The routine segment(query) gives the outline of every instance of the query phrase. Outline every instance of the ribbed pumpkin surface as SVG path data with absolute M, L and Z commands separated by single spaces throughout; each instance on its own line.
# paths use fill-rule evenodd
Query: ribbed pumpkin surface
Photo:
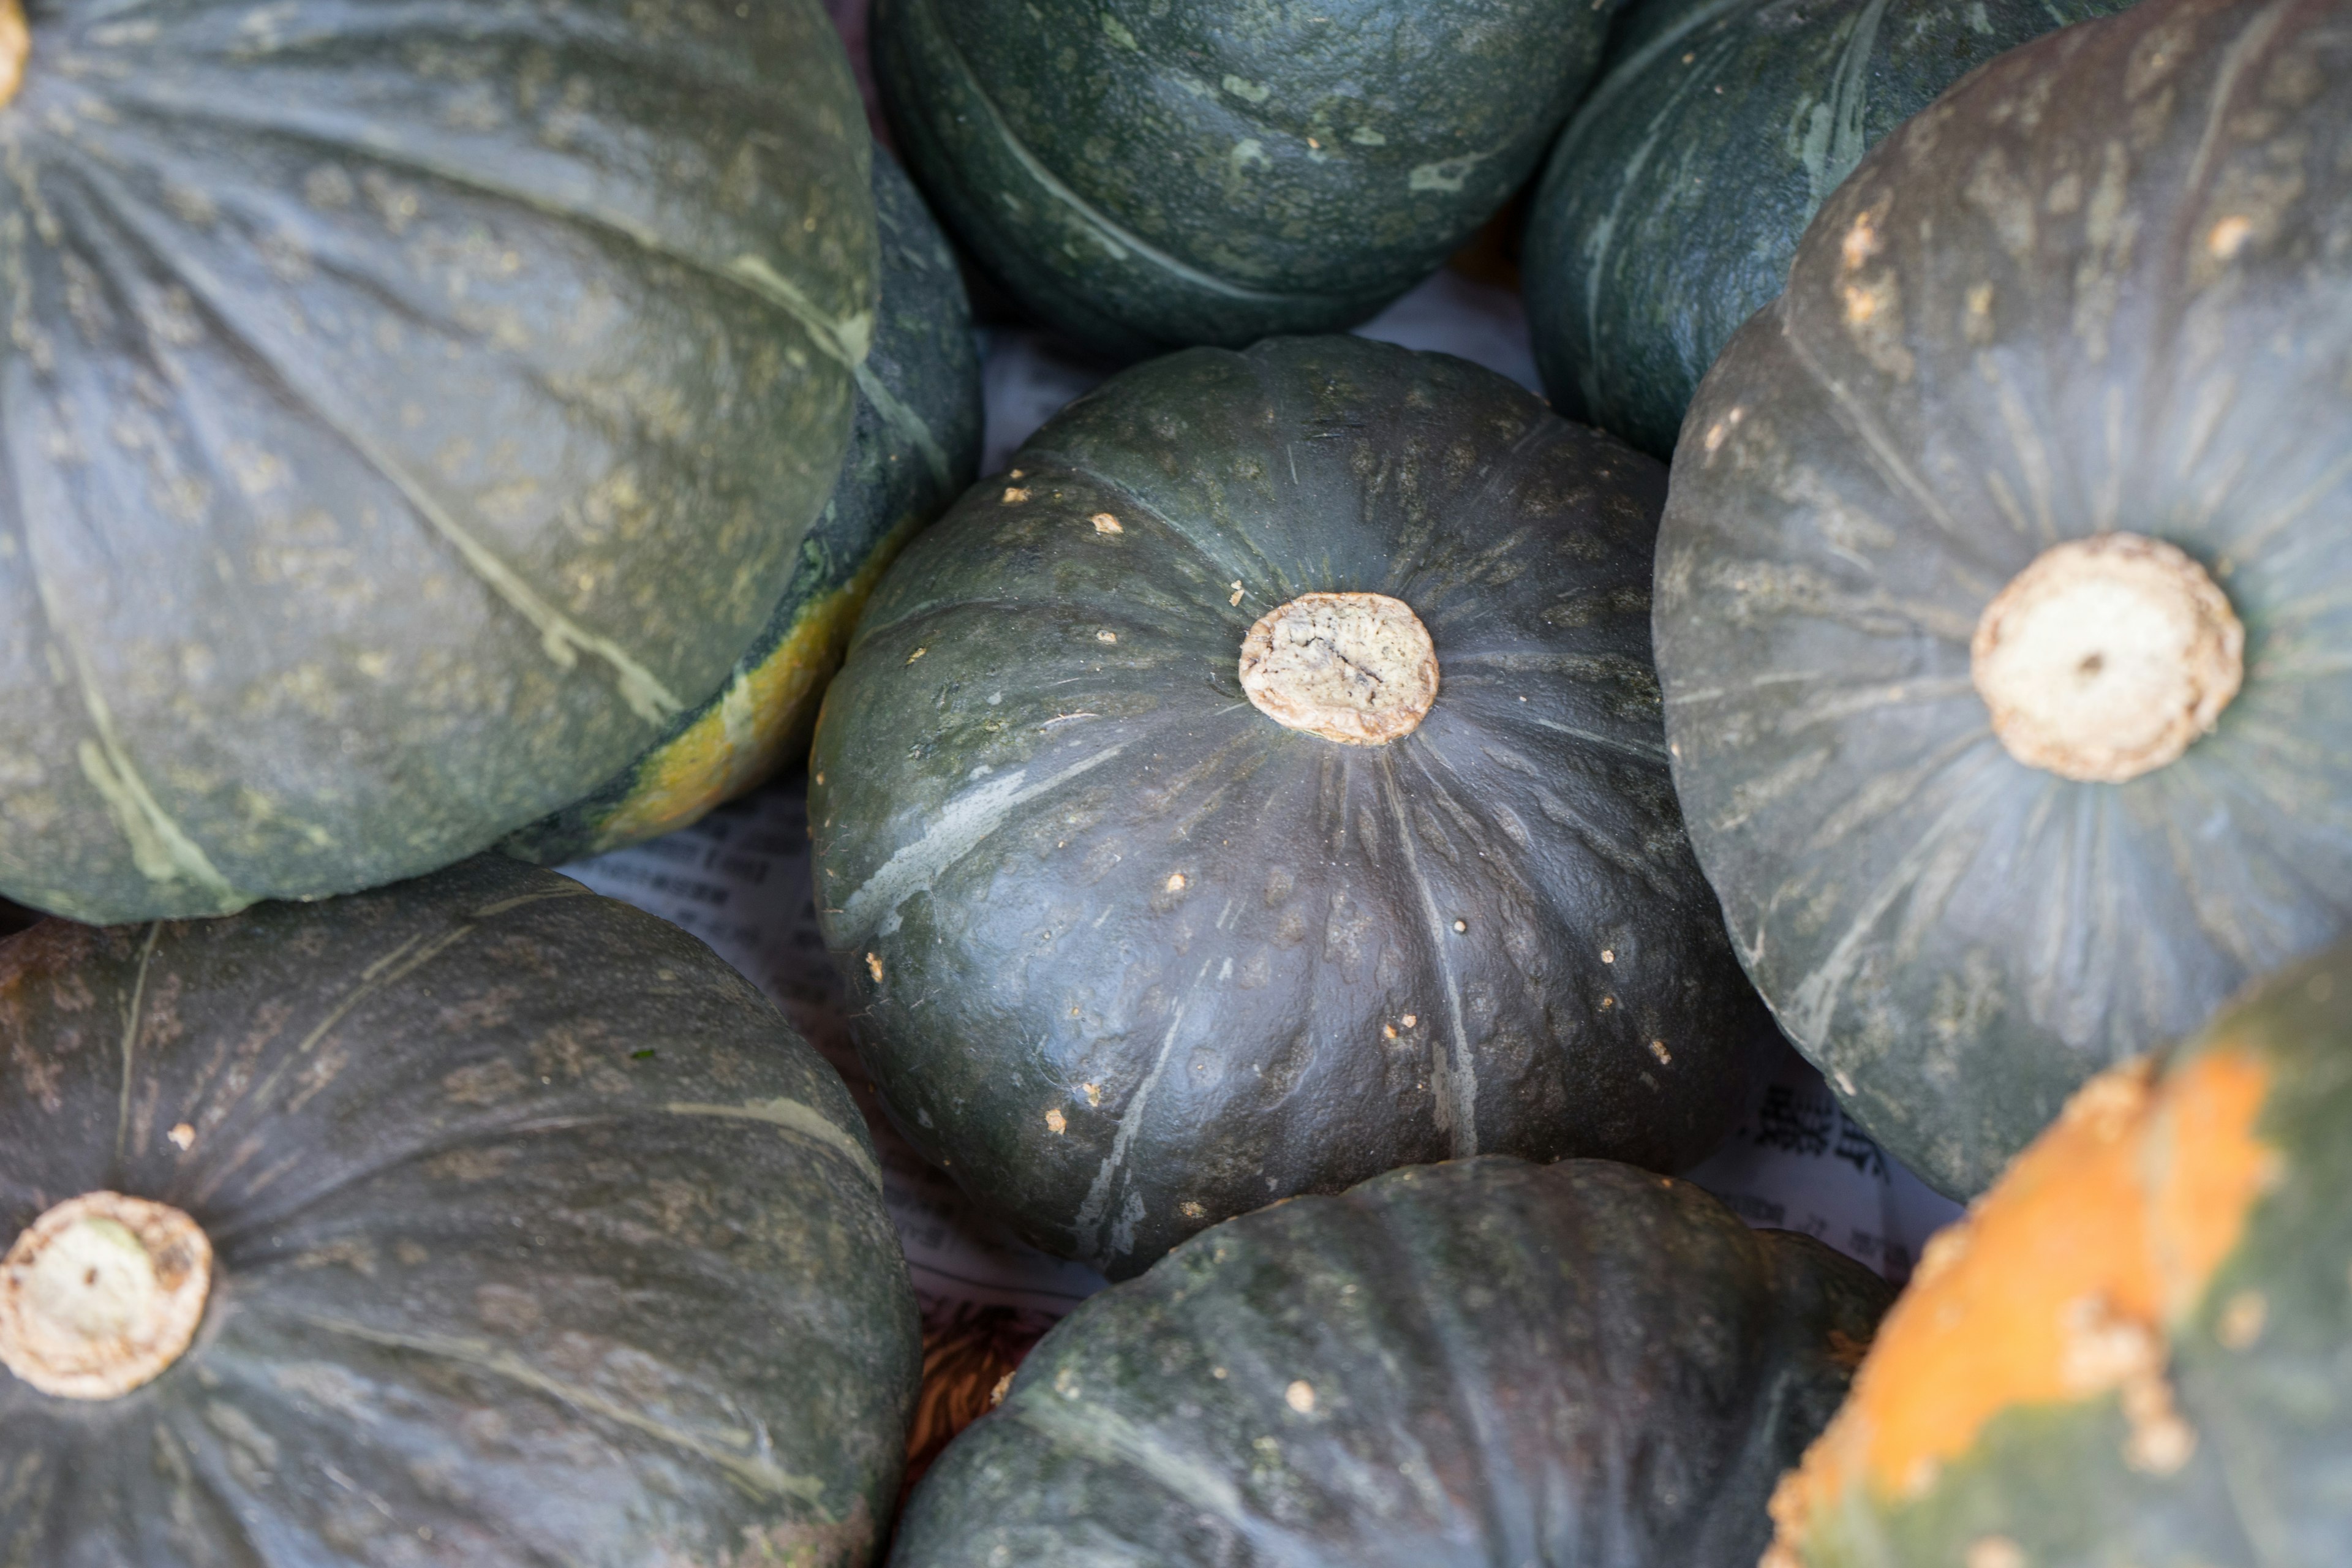
M 841 467 L 855 370 L 872 335 L 874 245 L 864 125 L 840 45 L 814 3 L 441 0 L 387 5 L 57 2 L 35 6 L 23 89 L 1 112 L 0 258 L 14 321 L 0 411 L 10 482 L 0 489 L 0 891 L 97 922 L 219 913 L 266 897 L 316 897 L 411 876 L 465 857 L 596 787 L 718 686 L 778 602 Z
M 1739 333 L 1706 380 L 1677 454 L 1658 559 L 1657 650 L 1682 803 L 1743 959 L 1788 1031 L 1888 1151 L 1953 1195 L 1980 1191 L 2094 1072 L 2200 1025 L 2241 984 L 2333 939 L 2352 917 L 2352 23 L 2338 4 L 2146 0 L 2126 13 L 2026 45 L 1973 77 L 1880 145 L 1821 212 L 1781 300 Z M 2180 566 L 2214 585 L 2243 627 L 2242 685 L 2184 756 L 2124 782 L 2078 782 L 2011 754 L 1979 689 L 1973 646 L 1993 601 L 2053 547 L 2119 531 L 2169 543 Z M 2106 662 L 2095 649 L 2039 686 L 2085 693 L 2074 734 L 2119 706 L 2094 690 Z
M 2274 979 L 2159 1065 L 2135 1064 L 2096 1079 L 1957 1229 L 1932 1247 L 1912 1291 L 1896 1306 L 1848 1405 L 1774 1504 L 1783 1536 L 1769 1568 L 1986 1567 L 2314 1568 L 2342 1562 L 2352 1533 L 2352 950 L 2341 946 Z
M 853 1568 L 870 1560 L 894 1501 L 920 1356 L 914 1306 L 861 1119 L 841 1081 L 753 988 L 684 932 L 550 873 L 489 856 L 424 880 L 313 907 L 271 904 L 228 920 L 100 931 L 53 921 L 0 943 L 0 1237 L 13 1237 L 52 1205 L 101 1189 L 174 1205 L 203 1227 L 216 1258 L 206 1319 L 192 1348 L 152 1384 L 109 1402 L 52 1398 L 0 1370 L 0 1562 L 48 1568 L 370 1565 Z
M 1602 1154 L 1671 1171 L 1703 1157 L 1736 1121 L 1751 1041 L 1763 1024 L 1680 829 L 1665 769 L 1648 646 L 1648 583 L 1661 470 L 1648 458 L 1553 416 L 1517 385 L 1462 362 L 1350 338 L 1274 340 L 1242 354 L 1203 348 L 1136 368 L 1075 405 L 908 551 L 879 587 L 825 704 L 811 761 L 820 922 L 856 998 L 860 1049 L 893 1115 L 918 1147 L 1041 1246 L 1125 1276 L 1216 1220 L 1298 1192 L 1338 1191 L 1391 1167 L 1477 1152 Z M 1304 594 L 1386 595 L 1423 623 L 1441 674 L 1420 727 L 1383 744 L 1348 744 L 1278 722 L 1244 694 L 1239 666 L 1254 622 Z
M 954 256 L 906 174 L 878 144 L 873 151 L 873 187 L 880 234 L 880 305 L 873 351 L 859 368 L 851 445 L 830 500 L 803 542 L 791 579 L 764 626 L 718 692 L 672 722 L 669 736 L 582 802 L 508 840 L 509 852 L 548 865 L 635 844 L 677 829 L 801 761 L 824 684 L 837 667 L 858 614 L 883 571 L 913 533 L 935 520 L 975 476 L 983 430 L 979 370 L 968 301 Z
M 946 222 L 1028 309 L 1102 352 L 1129 358 L 1193 342 L 1241 346 L 1269 333 L 1328 331 L 1361 320 L 1437 268 L 1524 181 L 1596 68 L 1610 10 L 1589 0 L 1493 0 L 1436 6 L 1408 0 L 1340 0 L 1307 6 L 1270 0 L 880 0 L 874 17 L 877 76 L 901 148 Z
M 1889 1292 L 1874 1274 L 1806 1237 L 1748 1230 L 1720 1203 L 1691 1185 L 1596 1160 L 1540 1167 L 1495 1157 L 1393 1173 L 1337 1197 L 1305 1198 L 1227 1223 L 1189 1242 L 1139 1279 L 1087 1301 L 1030 1354 L 1002 1406 L 956 1439 L 918 1490 L 899 1528 L 893 1568 L 1179 1564 L 1454 1568 L 1538 1563 L 1551 1568 L 1750 1568 L 1771 1532 L 1764 1505 L 1774 1481 L 1839 1402 Z
M 1619 25 L 1602 79 L 1552 152 L 1528 224 L 1525 276 L 1538 358 L 1555 405 L 1662 457 L 1670 455 L 1701 377 L 1739 325 L 1780 293 L 1807 222 L 1869 147 L 1981 62 L 2055 27 L 2120 10 L 2126 0 L 1645 0 Z

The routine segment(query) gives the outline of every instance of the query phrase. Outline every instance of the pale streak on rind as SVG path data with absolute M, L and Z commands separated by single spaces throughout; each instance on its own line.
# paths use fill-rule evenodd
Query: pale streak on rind
M 1226 1475 L 1160 1443 L 1157 1438 L 1098 1402 L 1076 1406 L 1041 1394 L 1023 1400 L 1007 1411 L 1012 1420 L 1037 1434 L 1052 1447 L 1079 1453 L 1106 1467 L 1144 1477 L 1197 1510 L 1221 1519 L 1247 1538 L 1263 1533 L 1234 1482 Z
M 767 1496 L 789 1496 L 812 1503 L 821 1500 L 826 1488 L 821 1479 L 790 1473 L 764 1458 L 729 1451 L 718 1443 L 624 1406 L 589 1390 L 542 1373 L 510 1352 L 500 1351 L 485 1342 L 442 1335 L 405 1334 L 373 1329 L 354 1321 L 304 1313 L 299 1320 L 320 1330 L 388 1349 L 404 1351 L 453 1362 L 500 1376 L 583 1412 L 620 1424 L 703 1458 Z
M 150 922 L 142 947 L 128 1006 L 121 1047 L 122 1068 L 115 1152 L 118 1158 L 124 1152 L 131 1107 L 135 1047 L 142 1026 L 144 991 L 162 928 L 162 921 Z
M 1113 1182 L 1139 1131 L 1141 1118 L 1152 1091 L 1162 1076 L 1182 1023 L 1186 1005 L 1181 1001 L 1173 1008 L 1170 1026 L 1150 1069 L 1120 1117 L 1109 1152 L 1104 1158 L 1074 1221 L 1074 1230 L 1084 1251 L 1091 1256 L 1099 1252 L 1100 1235 Z M 1196 987 L 1205 981 L 1210 964 L 1204 962 L 1193 983 Z
M 1436 1103 L 1441 1107 L 1440 1122 L 1448 1135 L 1451 1158 L 1468 1158 L 1479 1152 L 1476 1117 L 1477 1078 L 1465 1024 L 1458 977 L 1447 955 L 1448 929 L 1418 862 L 1412 825 L 1406 815 L 1389 758 L 1381 757 L 1381 786 L 1396 824 L 1406 870 L 1427 916 L 1433 963 L 1443 979 L 1449 1026 L 1453 1038 L 1453 1060 Z
M 808 1104 L 787 1097 L 737 1105 L 695 1102 L 669 1102 L 665 1108 L 670 1114 L 761 1122 L 801 1136 L 845 1158 L 880 1192 L 883 1186 L 881 1173 L 873 1157 L 856 1139 Z

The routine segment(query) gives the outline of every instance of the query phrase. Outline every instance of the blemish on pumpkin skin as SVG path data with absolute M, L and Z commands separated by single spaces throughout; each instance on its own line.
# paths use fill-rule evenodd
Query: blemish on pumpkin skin
M 869 952 L 866 956 L 866 963 L 875 984 L 878 984 L 882 983 L 884 976 L 884 965 L 877 954 Z
M 2207 237 L 2207 249 L 2218 260 L 2227 261 L 2234 259 L 2252 235 L 2253 225 L 2248 217 L 2233 215 L 2221 219 L 2213 226 Z
M 1066 1114 L 1057 1107 L 1047 1109 L 1044 1117 L 1049 1131 L 1057 1135 L 1065 1133 L 1067 1123 Z

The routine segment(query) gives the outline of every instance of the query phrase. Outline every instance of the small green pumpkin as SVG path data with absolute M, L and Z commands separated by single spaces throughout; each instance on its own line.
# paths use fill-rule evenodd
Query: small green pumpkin
M 881 245 L 878 324 L 872 351 L 858 373 L 851 446 L 830 502 L 801 544 L 799 563 L 769 619 L 717 693 L 672 721 L 668 736 L 583 801 L 506 841 L 508 851 L 549 866 L 635 844 L 677 830 L 802 760 L 824 684 L 837 668 L 856 620 L 876 582 L 908 539 L 937 517 L 976 476 L 982 430 L 979 369 L 969 304 L 954 256 L 908 178 L 886 149 L 874 148 L 873 184 Z
M 1767 1568 L 2320 1568 L 2343 1562 L 2352 1528 L 2352 947 L 2341 945 L 2267 982 L 2189 1045 L 2095 1079 L 1958 1227 L 1931 1247 L 1916 1284 L 1897 1305 L 1840 1415 L 1774 1501 L 1781 1536 Z
M 2129 0 L 1645 0 L 1621 22 L 1602 79 L 1554 149 L 1530 210 L 1525 258 L 1526 291 L 1539 366 L 1555 405 L 1662 457 L 1670 455 L 1700 378 L 1736 330 L 1780 292 L 1806 223 L 1868 148 L 1980 62 L 2055 27 L 2119 10 Z
M 1691 1184 L 1593 1160 L 1539 1166 L 1491 1157 L 1389 1173 L 1339 1196 L 1300 1199 L 1231 1221 L 1192 1239 L 1142 1277 L 1087 1301 L 1030 1354 L 999 1408 L 960 1436 L 919 1486 L 899 1527 L 892 1568 L 1088 1568 L 1282 1563 L 1289 1568 L 1751 1567 L 1772 1533 L 1765 1505 L 1775 1481 L 1834 1411 L 1891 1292 L 1873 1273 L 1805 1236 L 1749 1230 L 1723 1205 Z
M 1979 1192 L 2094 1072 L 2198 1027 L 2236 989 L 2352 927 L 2352 43 L 2339 5 L 2147 0 L 2117 16 L 2047 37 L 1986 67 L 1882 143 L 1821 211 L 1780 300 L 1742 331 L 1707 376 L 1677 452 L 1658 557 L 1657 653 L 1682 803 L 1743 959 L 1785 1028 L 1887 1151 L 1953 1196 Z
M 0 488 L 0 893 L 93 922 L 219 914 L 266 898 L 315 898 L 420 874 L 482 849 L 599 786 L 719 685 L 783 594 L 842 467 L 856 374 L 873 333 L 875 244 L 865 124 L 841 43 L 813 0 L 652 5 L 625 0 L 401 5 L 47 3 L 0 0 L 1 269 L 10 280 L 8 484 Z
M 1293 1193 L 1338 1191 L 1391 1167 L 1484 1152 L 1544 1158 L 1591 1152 L 1673 1170 L 1702 1158 L 1737 1121 L 1760 1015 L 1683 836 L 1666 773 L 1649 649 L 1648 584 L 1663 469 L 1610 438 L 1560 421 L 1516 384 L 1461 361 L 1342 336 L 1192 351 L 1133 369 L 1074 405 L 904 554 L 877 591 L 824 705 L 811 760 L 819 921 L 855 995 L 859 1047 L 887 1107 L 916 1146 L 1038 1246 L 1124 1277 L 1205 1226 Z
M 310 907 L 271 903 L 228 920 L 99 930 L 52 921 L 0 943 L 0 1562 L 90 1568 L 194 1564 L 763 1564 L 855 1568 L 872 1560 L 895 1500 L 920 1357 L 917 1312 L 863 1121 L 842 1081 L 751 985 L 683 931 L 552 874 L 489 855 L 423 880 Z
M 1188 343 L 1241 346 L 1270 333 L 1330 331 L 1361 320 L 1437 268 L 1523 183 L 1597 67 L 1612 5 L 1585 0 L 1484 0 L 1476 5 L 1428 5 L 1411 0 L 1339 0 L 1310 5 L 1235 0 L 879 0 L 873 25 L 878 82 L 901 148 L 946 223 L 1027 309 L 1098 351 L 1127 359 Z

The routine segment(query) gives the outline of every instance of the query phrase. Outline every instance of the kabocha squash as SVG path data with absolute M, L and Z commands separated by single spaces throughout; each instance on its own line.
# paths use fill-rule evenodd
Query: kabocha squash
M 1738 326 L 1780 293 L 1805 224 L 1870 146 L 1982 61 L 2060 26 L 2118 11 L 2126 0 L 1645 0 L 1621 23 L 1603 77 L 1553 151 L 1530 211 L 1526 247 L 1526 289 L 1539 365 L 1555 406 L 1663 457 L 1670 454 L 1700 378 Z
M 915 1493 L 890 1558 L 894 1568 L 1217 1563 L 1446 1568 L 1540 1563 L 1550 1568 L 1751 1568 L 1772 1533 L 1765 1505 L 1776 1479 L 1835 1410 L 1890 1291 L 1873 1273 L 1804 1236 L 1749 1230 L 1723 1205 L 1692 1185 L 1597 1160 L 1539 1166 L 1493 1157 L 1386 1174 L 1341 1196 L 1304 1199 L 1229 1222 L 1189 1242 L 1142 1277 L 1087 1301 L 1030 1354 L 1000 1407 L 958 1437 Z
M 488 856 L 425 879 L 311 908 L 271 904 L 225 921 L 100 931 L 51 921 L 0 943 L 0 1237 L 11 1238 L 0 1275 L 0 1562 L 85 1568 L 260 1562 L 299 1568 L 360 1563 L 855 1566 L 871 1560 L 895 1498 L 920 1355 L 915 1308 L 861 1119 L 840 1079 L 751 985 L 686 933 L 548 872 Z
M 768 621 L 717 693 L 672 721 L 667 737 L 582 802 L 507 840 L 509 851 L 550 865 L 643 841 L 679 828 L 801 760 L 825 681 L 836 668 L 866 596 L 907 540 L 935 519 L 976 475 L 982 428 L 978 362 L 968 301 L 952 252 L 896 160 L 877 144 L 873 153 L 873 184 L 881 249 L 880 303 L 873 351 L 859 369 L 851 445 L 832 498 L 802 544 L 793 575 Z
M 1042 1247 L 1129 1276 L 1193 1231 L 1292 1193 L 1338 1191 L 1389 1168 L 1470 1153 L 1601 1154 L 1671 1170 L 1702 1157 L 1736 1121 L 1762 1010 L 1740 975 L 1678 823 L 1664 759 L 1646 613 L 1661 468 L 1476 366 L 1349 337 L 1190 351 L 1130 371 L 1075 405 L 915 544 L 883 580 L 824 704 L 810 764 L 820 923 L 856 998 L 860 1051 L 889 1110 L 917 1147 Z
M 0 251 L 14 289 L 0 528 L 0 893 L 94 922 L 221 913 L 266 897 L 316 897 L 415 875 L 469 855 L 597 787 L 719 684 L 784 592 L 842 464 L 855 372 L 872 335 L 875 245 L 865 125 L 841 46 L 813 0 L 733 5 L 446 0 L 393 6 L 191 3 L 130 13 L 100 0 L 0 1 L 0 133 L 13 174 L 0 196 Z
M 1102 353 L 1130 358 L 1185 343 L 1244 344 L 1267 334 L 1332 330 L 1361 320 L 1437 268 L 1525 180 L 1597 67 L 1611 7 L 1581 0 L 1490 0 L 1476 5 L 1426 5 L 1412 0 L 1342 0 L 1306 6 L 1239 0 L 877 0 L 874 38 L 878 83 L 901 149 L 946 223 L 1028 310 Z
M 2200 1026 L 2240 984 L 2331 941 L 2352 915 L 2352 38 L 2340 5 L 2143 2 L 2127 12 L 2041 39 L 1985 68 L 1882 143 L 1824 207 L 1805 238 L 1786 296 L 1738 334 L 1704 384 L 1677 455 L 1659 551 L 1656 645 L 1680 797 L 1744 961 L 1787 1030 L 1886 1150 L 1954 1196 L 1979 1191 L 2095 1071 Z
M 2159 1065 L 2143 1059 L 2095 1079 L 1959 1226 L 1932 1246 L 1911 1291 L 1895 1307 L 1843 1412 L 1774 1500 L 1781 1532 L 1769 1568 L 2319 1568 L 2342 1563 L 2352 1534 L 2352 1444 L 2344 1417 L 2352 1401 L 2352 947 L 2340 946 L 2273 979 Z

